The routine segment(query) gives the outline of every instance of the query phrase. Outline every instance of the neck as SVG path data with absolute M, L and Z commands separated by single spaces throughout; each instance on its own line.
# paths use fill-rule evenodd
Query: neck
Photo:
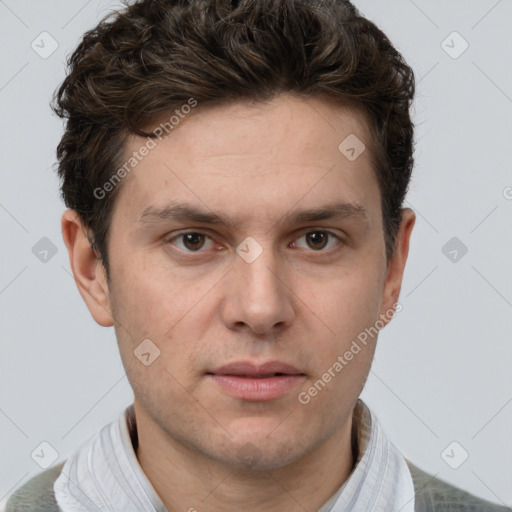
M 215 460 L 171 438 L 144 414 L 137 412 L 137 424 L 138 444 L 135 448 L 140 465 L 164 504 L 168 512 L 186 511 L 193 512 L 227 512 L 243 510 L 249 512 L 257 511 L 280 512 L 284 510 L 292 512 L 317 511 L 349 477 L 357 459 L 357 444 L 352 427 L 353 410 L 341 428 L 334 432 L 330 438 L 301 459 L 282 467 L 271 470 L 234 468 Z

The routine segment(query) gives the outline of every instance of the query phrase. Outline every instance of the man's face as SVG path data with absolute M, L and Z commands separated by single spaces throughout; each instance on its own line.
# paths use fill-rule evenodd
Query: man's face
M 244 464 L 243 457 L 252 450 L 252 462 L 263 468 L 276 468 L 301 458 L 348 425 L 351 411 L 368 375 L 377 338 L 370 339 L 340 370 L 332 372 L 333 364 L 350 349 L 353 341 L 391 308 L 396 298 L 385 292 L 387 272 L 379 190 L 368 149 L 352 162 L 337 147 L 352 133 L 369 146 L 367 128 L 360 114 L 317 100 L 306 101 L 282 95 L 270 103 L 253 106 L 245 103 L 199 110 L 201 106 L 145 157 L 123 182 L 114 209 L 108 249 L 110 268 L 109 300 L 121 354 L 133 390 L 138 417 L 157 426 L 171 441 L 227 464 Z M 230 363 L 247 362 L 257 365 L 275 360 L 296 367 L 300 376 L 268 379 L 259 386 L 245 376 L 228 377 L 217 369 Z M 144 339 L 152 360 L 155 345 L 161 354 L 147 367 L 134 353 Z M 226 219 L 227 224 L 206 222 L 207 218 L 190 218 L 182 206 Z M 334 216 L 296 215 L 329 208 L 338 203 L 346 203 Z M 146 140 L 134 136 L 127 141 L 127 157 L 143 145 Z M 331 368 L 331 381 L 310 394 L 308 390 Z

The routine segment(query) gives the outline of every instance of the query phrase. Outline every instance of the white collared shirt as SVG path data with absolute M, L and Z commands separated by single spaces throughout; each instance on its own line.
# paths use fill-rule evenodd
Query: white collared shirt
M 359 398 L 354 411 L 354 423 L 357 427 L 357 434 L 359 449 L 359 454 L 354 468 L 347 479 L 334 494 L 317 512 L 414 512 L 415 502 L 415 492 L 411 473 L 404 458 L 397 449 L 386 437 L 383 430 L 376 417 L 364 403 Z
M 139 464 L 132 442 L 132 437 L 137 435 L 132 404 L 124 410 L 117 420 L 106 426 L 69 457 L 54 485 L 56 500 L 63 512 L 168 512 Z M 414 512 L 414 488 L 411 475 L 404 458 L 386 437 L 377 419 L 359 398 L 354 413 L 354 423 L 356 429 L 359 454 L 354 468 L 345 482 L 317 512 Z

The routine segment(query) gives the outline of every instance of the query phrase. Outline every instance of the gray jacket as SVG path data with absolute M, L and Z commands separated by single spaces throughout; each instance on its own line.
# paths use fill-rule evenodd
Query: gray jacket
M 510 512 L 512 509 L 496 505 L 481 499 L 425 472 L 413 465 L 410 461 L 406 460 L 412 476 L 416 495 L 415 512 Z M 6 512 L 61 512 L 54 497 L 53 486 L 65 462 L 62 463 L 35 476 L 15 492 L 7 502 Z

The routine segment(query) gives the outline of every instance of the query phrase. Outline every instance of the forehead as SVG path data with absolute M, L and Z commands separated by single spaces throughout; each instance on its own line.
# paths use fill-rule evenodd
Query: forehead
M 193 113 L 182 118 L 169 135 L 155 141 L 155 145 L 125 178 L 117 200 L 122 208 L 139 218 L 151 207 L 161 208 L 178 198 L 212 211 L 222 211 L 226 219 L 231 214 L 247 218 L 268 215 L 270 222 L 295 205 L 311 208 L 341 200 L 367 207 L 370 212 L 380 201 L 372 160 L 372 144 L 366 118 L 358 109 L 339 107 L 320 99 L 304 99 L 283 95 L 265 103 L 242 102 L 221 106 L 202 108 L 200 104 Z M 124 159 L 129 159 L 147 140 L 137 136 L 130 136 L 126 142 Z

